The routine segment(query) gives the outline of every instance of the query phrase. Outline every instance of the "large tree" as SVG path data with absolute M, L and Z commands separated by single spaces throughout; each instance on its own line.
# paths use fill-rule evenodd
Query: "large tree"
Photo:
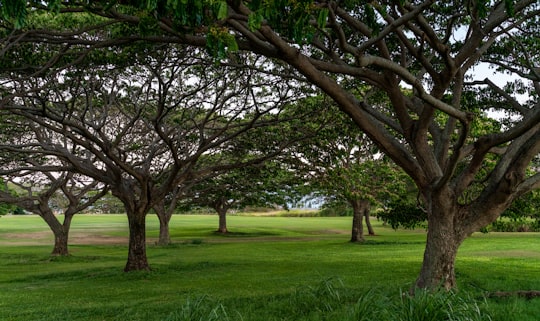
M 8 52 L 15 42 L 52 42 L 64 45 L 64 51 L 58 51 L 63 58 L 77 46 L 85 52 L 102 45 L 140 40 L 189 43 L 198 46 L 206 46 L 223 59 L 228 52 L 240 49 L 279 59 L 298 70 L 306 79 L 332 97 L 343 111 L 397 164 L 414 180 L 426 205 L 429 225 L 423 264 L 415 286 L 452 288 L 456 285 L 454 264 L 458 248 L 466 237 L 494 220 L 519 196 L 540 186 L 540 174 L 536 168 L 529 175 L 530 164 L 540 151 L 540 76 L 539 63 L 540 4 L 535 0 L 476 1 L 462 0 L 446 1 L 422 0 L 413 1 L 393 0 L 374 2 L 340 1 L 138 1 L 70 2 L 50 1 L 52 9 L 72 15 L 76 11 L 84 11 L 100 17 L 93 27 L 133 26 L 124 33 L 103 34 L 104 38 L 87 39 L 86 30 L 70 26 L 69 30 L 36 30 L 30 26 L 6 35 Z M 477 117 L 489 111 L 509 113 L 512 117 L 501 129 L 480 134 L 473 130 Z M 42 6 L 25 11 L 24 1 L 14 1 L 18 6 L 3 6 L 1 10 L 10 22 L 21 28 L 24 24 L 24 11 L 28 21 Z M 384 106 L 370 104 L 355 88 L 358 81 L 383 91 L 390 103 Z M 509 82 L 508 86 L 488 76 L 472 79 L 474 72 L 488 64 L 507 76 L 497 79 Z M 494 164 L 486 171 L 486 160 Z
M 231 149 L 233 157 L 235 147 L 224 143 L 242 136 L 251 130 L 285 121 L 279 112 L 285 105 L 296 99 L 301 87 L 282 82 L 279 78 L 262 74 L 252 68 L 220 68 L 198 50 L 172 46 L 157 46 L 142 54 L 146 59 L 134 59 L 134 66 L 118 64 L 93 64 L 98 57 L 94 57 L 84 66 L 71 67 L 59 73 L 21 79 L 11 72 L 11 100 L 6 100 L 1 109 L 3 117 L 10 120 L 13 127 L 31 129 L 34 134 L 31 140 L 20 144 L 8 143 L 1 145 L 0 149 L 47 158 L 51 157 L 68 166 L 70 171 L 88 176 L 109 186 L 112 194 L 122 200 L 129 222 L 130 237 L 126 271 L 150 269 L 146 256 L 145 219 L 150 209 L 157 206 L 176 188 L 220 171 L 256 163 L 277 155 L 290 143 L 286 140 L 268 142 L 263 152 L 248 160 L 232 157 L 219 157 L 221 148 Z M 205 166 L 196 166 L 202 155 L 218 155 Z M 259 58 L 251 61 L 255 65 L 262 63 Z

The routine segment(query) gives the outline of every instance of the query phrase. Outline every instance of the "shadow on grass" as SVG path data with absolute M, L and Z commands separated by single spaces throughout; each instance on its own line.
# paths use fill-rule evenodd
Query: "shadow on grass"
M 226 237 L 233 237 L 231 238 L 238 237 L 257 237 L 274 236 L 278 236 L 281 234 L 266 231 L 262 231 L 244 232 L 233 231 L 233 232 L 230 231 L 226 233 L 223 233 L 218 231 L 214 231 L 212 234 L 214 235 Z
M 370 240 L 366 240 L 363 242 L 353 242 L 352 244 L 362 245 L 366 246 L 377 245 L 401 245 L 420 244 L 425 244 L 425 241 L 380 241 Z

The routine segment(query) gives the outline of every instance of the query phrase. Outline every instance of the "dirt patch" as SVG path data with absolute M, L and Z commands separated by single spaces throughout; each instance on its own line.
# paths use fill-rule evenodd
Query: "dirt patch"
M 41 231 L 42 232 L 8 233 L 1 236 L 0 245 L 42 245 L 46 242 L 53 244 L 54 238 L 52 232 Z M 69 244 L 84 245 L 88 244 L 99 245 L 124 245 L 128 244 L 128 237 L 110 236 L 93 233 L 85 233 L 75 232 L 69 238 Z
M 71 236 L 69 243 L 72 244 L 82 245 L 86 244 L 103 245 L 124 245 L 128 244 L 128 237 L 112 236 L 101 235 L 97 234 L 85 233 L 78 233 Z

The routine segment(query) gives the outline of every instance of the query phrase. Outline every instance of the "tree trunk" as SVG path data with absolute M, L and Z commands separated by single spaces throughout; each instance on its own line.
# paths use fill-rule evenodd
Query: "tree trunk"
M 169 223 L 172 216 L 172 211 L 167 211 L 167 210 L 163 201 L 157 203 L 154 207 L 155 211 L 160 223 L 159 238 L 157 244 L 161 246 L 165 246 L 171 243 L 169 227 Z
M 128 213 L 129 229 L 129 240 L 128 259 L 124 271 L 126 272 L 140 270 L 150 270 L 150 267 L 148 263 L 146 252 L 146 228 L 145 224 L 146 216 L 146 212 L 140 211 L 141 212 Z
M 365 201 L 367 202 L 366 208 L 365 206 L 364 214 L 366 225 L 368 229 L 368 232 L 370 236 L 374 236 L 375 234 L 375 233 L 370 221 L 370 206 L 369 201 Z
M 349 200 L 350 203 L 353 209 L 353 218 L 352 229 L 351 242 L 364 242 L 363 229 L 363 218 L 364 216 L 363 201 L 359 200 Z
M 422 267 L 418 278 L 415 285 L 417 288 L 430 289 L 436 289 L 442 287 L 448 290 L 456 287 L 455 266 L 455 261 L 458 249 L 466 236 L 458 231 L 463 230 L 456 225 L 460 223 L 456 218 L 459 214 L 459 207 L 457 201 L 448 188 L 445 192 L 440 192 L 430 197 L 427 197 L 428 219 L 428 229 L 427 238 Z
M 165 246 L 170 244 L 171 242 L 169 226 L 170 216 L 168 217 L 163 218 L 158 216 L 160 224 L 159 237 L 158 242 L 157 244 L 161 246 Z
M 228 233 L 227 224 L 227 217 L 226 219 L 227 210 L 228 210 L 226 206 L 222 206 L 218 211 L 219 220 L 219 224 L 217 232 L 220 233 L 224 234 Z
M 73 214 L 64 214 L 64 221 L 61 227 L 58 231 L 53 231 L 55 238 L 55 242 L 53 250 L 52 255 L 59 256 L 69 256 L 68 243 L 70 227 L 73 216 Z
M 69 230 L 72 216 L 69 215 L 64 217 L 64 225 L 60 223 L 60 222 L 48 206 L 48 204 L 39 204 L 39 214 L 44 220 L 52 231 L 54 235 L 54 246 L 51 255 L 56 256 L 69 256 L 68 242 Z
M 67 256 L 69 255 L 68 244 L 68 235 L 69 234 L 60 232 L 58 233 L 54 233 L 55 239 L 54 247 L 52 252 L 51 255 L 56 256 Z

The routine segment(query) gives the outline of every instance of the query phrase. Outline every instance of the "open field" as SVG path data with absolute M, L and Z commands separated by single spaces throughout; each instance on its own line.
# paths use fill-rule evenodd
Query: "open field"
M 405 300 L 399 294 L 408 289 L 419 271 L 423 253 L 425 230 L 394 231 L 374 221 L 378 236 L 371 237 L 362 245 L 348 243 L 351 217 L 311 217 L 300 218 L 240 216 L 229 216 L 230 236 L 215 235 L 213 231 L 217 226 L 217 216 L 172 216 L 171 234 L 174 244 L 167 247 L 154 246 L 159 224 L 155 216 L 148 216 L 148 256 L 153 272 L 122 273 L 127 253 L 127 218 L 122 215 L 79 215 L 74 218 L 71 236 L 71 256 L 66 258 L 51 258 L 52 234 L 38 216 L 13 216 L 0 218 L 0 320 L 333 320 L 392 320 L 383 316 L 364 319 L 354 315 L 367 295 L 378 300 L 369 303 L 371 310 Z M 530 300 L 513 298 L 483 300 L 483 294 L 496 291 L 540 290 L 540 233 L 491 233 L 474 235 L 461 246 L 456 265 L 460 292 L 479 306 L 486 320 L 489 314 L 493 320 L 540 320 L 540 298 Z M 193 311 L 206 314 L 199 318 Z

